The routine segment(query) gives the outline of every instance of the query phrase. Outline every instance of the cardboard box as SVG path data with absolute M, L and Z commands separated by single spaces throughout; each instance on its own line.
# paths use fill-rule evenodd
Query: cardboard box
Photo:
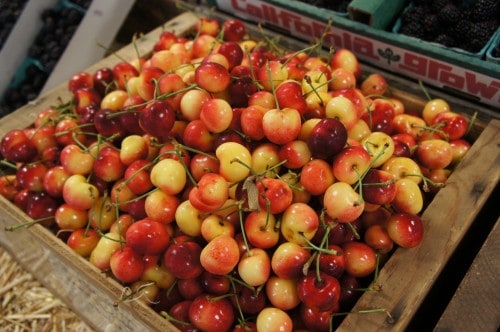
M 481 102 L 500 111 L 500 65 L 418 40 L 414 38 L 379 29 L 375 29 L 367 25 L 322 9 L 296 1 L 278 0 L 263 1 L 259 0 L 236 1 L 232 0 L 208 0 L 209 6 L 215 6 L 221 11 L 252 22 L 257 22 L 291 36 L 307 41 L 320 37 L 327 29 L 329 20 L 333 20 L 333 25 L 324 39 L 324 47 L 347 48 L 353 51 L 361 61 L 403 76 L 416 82 L 420 80 L 426 83 L 473 102 Z

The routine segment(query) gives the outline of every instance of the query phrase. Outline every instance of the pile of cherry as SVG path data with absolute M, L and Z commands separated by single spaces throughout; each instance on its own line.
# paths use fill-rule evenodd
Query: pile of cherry
M 378 267 L 395 249 L 417 247 L 425 234 L 420 214 L 470 148 L 466 136 L 471 120 L 452 111 L 444 99 L 430 99 L 418 115 L 407 111 L 402 101 L 390 95 L 390 86 L 380 73 L 364 74 L 354 54 L 346 49 L 323 51 L 319 42 L 305 49 L 291 53 L 270 42 L 252 40 L 240 20 L 217 21 L 204 17 L 197 22 L 194 36 L 182 37 L 164 31 L 149 56 L 103 68 L 92 73 L 80 72 L 68 78 L 68 89 L 74 94 L 71 101 L 42 111 L 31 127 L 11 130 L 0 141 L 3 174 L 0 178 L 0 193 L 32 218 L 32 223 L 13 226 L 10 231 L 39 222 L 52 230 L 75 252 L 128 288 L 126 300 L 144 301 L 181 330 L 286 331 L 305 329 L 324 332 L 333 328 L 363 292 L 375 289 Z

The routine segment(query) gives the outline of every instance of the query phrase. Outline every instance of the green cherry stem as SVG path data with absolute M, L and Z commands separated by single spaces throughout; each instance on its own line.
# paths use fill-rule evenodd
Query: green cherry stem
M 419 84 L 419 85 L 421 88 L 427 99 L 428 100 L 430 101 L 432 98 L 428 92 L 425 86 L 424 85 L 422 80 L 418 80 Z
M 361 237 L 357 230 L 356 229 L 353 225 L 352 222 L 348 222 L 347 224 L 350 229 L 353 233 L 354 237 L 359 240 L 360 238 L 361 240 Z
M 134 291 L 132 291 L 129 287 L 125 287 L 122 292 L 120 299 L 113 304 L 116 307 L 121 303 L 139 300 L 142 297 L 144 297 L 144 292 L 143 294 L 142 290 L 147 287 L 155 284 L 155 282 L 151 281 L 145 283 L 141 285 Z
M 52 216 L 47 217 L 41 218 L 26 222 L 15 225 L 7 226 L 5 227 L 5 231 L 14 231 L 21 228 L 27 228 L 33 225 L 44 221 L 53 219 L 54 217 Z
M 478 112 L 476 110 L 472 116 L 469 122 L 468 128 L 467 129 L 465 135 L 468 135 L 472 129 L 477 119 Z
M 162 316 L 170 322 L 172 322 L 183 325 L 188 326 L 192 325 L 191 324 L 190 322 L 182 321 L 175 318 L 169 314 L 165 311 L 161 311 L 160 314 Z
M 233 288 L 234 296 L 235 301 L 238 312 L 240 318 L 238 319 L 241 321 L 245 321 L 245 317 L 241 308 L 241 306 L 239 302 L 238 296 L 236 296 L 236 291 L 235 278 L 232 278 L 231 276 L 230 280 L 232 288 Z
M 303 238 L 307 243 L 309 247 L 309 249 L 312 249 L 318 252 L 326 254 L 338 255 L 338 252 L 335 250 L 323 248 L 318 246 L 313 243 L 303 235 L 302 231 L 300 234 L 301 234 Z M 330 228 L 327 228 L 327 233 L 329 229 Z
M 404 172 L 402 175 L 403 177 L 412 176 L 419 177 L 422 179 L 423 183 L 422 188 L 424 192 L 428 192 L 430 191 L 429 184 L 433 186 L 433 187 L 440 188 L 444 187 L 446 185 L 443 183 L 439 183 L 435 182 L 421 174 L 417 174 L 407 173 Z
M 244 220 L 242 202 L 240 202 L 239 205 L 238 211 L 239 217 L 240 227 L 243 240 L 247 253 L 250 253 L 250 249 L 248 241 L 244 227 Z
M 11 169 L 16 170 L 17 170 L 17 166 L 15 164 L 8 161 L 4 159 L 2 159 L 1 161 L 0 159 L 0 164 L 1 166 L 5 166 Z

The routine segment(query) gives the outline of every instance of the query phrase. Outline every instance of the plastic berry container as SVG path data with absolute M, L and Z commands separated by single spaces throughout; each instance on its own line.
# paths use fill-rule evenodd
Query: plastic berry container
M 498 33 L 498 28 L 497 31 L 492 34 L 488 41 L 484 44 L 482 48 L 476 52 L 472 52 L 468 50 L 458 47 L 449 47 L 441 43 L 433 41 L 426 40 L 422 38 L 418 38 L 413 36 L 407 35 L 406 36 L 413 39 L 417 40 L 420 42 L 424 42 L 437 47 L 450 50 L 463 55 L 480 59 L 486 59 L 486 55 L 487 51 L 493 43 L 494 38 Z M 396 34 L 403 34 L 401 33 L 403 23 L 402 16 L 414 7 L 414 3 L 410 2 L 403 10 L 399 18 L 395 22 L 391 31 Z M 472 2 L 464 0 L 463 3 L 466 5 Z
M 500 64 L 500 28 L 498 28 L 492 40 L 491 44 L 488 48 L 486 52 L 486 60 L 493 63 Z

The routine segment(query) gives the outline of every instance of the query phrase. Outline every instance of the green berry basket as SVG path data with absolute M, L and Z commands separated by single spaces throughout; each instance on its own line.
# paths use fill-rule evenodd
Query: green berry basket
M 452 44 L 459 44 L 458 40 L 451 40 L 451 45 L 445 45 L 448 43 L 444 40 L 438 40 L 439 37 L 447 37 L 452 27 L 443 27 L 442 23 L 435 24 L 432 28 L 430 26 L 427 32 L 431 34 L 420 38 L 403 32 L 405 15 L 410 13 L 410 11 L 414 10 L 418 7 L 411 1 L 404 9 L 392 28 L 392 32 L 396 34 L 400 34 L 404 35 L 418 43 L 425 43 L 440 48 L 453 51 L 459 54 L 484 60 L 486 59 L 486 54 L 495 37 L 497 29 L 489 33 L 489 37 L 487 41 L 483 43 L 479 50 L 476 46 L 473 51 L 471 47 L 456 45 Z M 474 1 L 463 1 L 463 4 L 461 8 L 469 10 Z M 428 12 L 427 18 L 433 14 L 438 21 L 439 19 L 438 14 L 435 12 Z M 465 36 L 461 35 L 462 41 L 469 40 Z M 433 36 L 432 34 L 437 30 L 443 30 Z M 475 23 L 481 24 L 484 22 L 476 22 Z M 424 27 L 423 23 L 420 27 Z M 425 8 L 421 6 L 420 8 Z
M 491 45 L 489 47 L 486 52 L 486 60 L 493 63 L 498 64 L 500 64 L 500 28 L 499 28 L 492 39 Z

